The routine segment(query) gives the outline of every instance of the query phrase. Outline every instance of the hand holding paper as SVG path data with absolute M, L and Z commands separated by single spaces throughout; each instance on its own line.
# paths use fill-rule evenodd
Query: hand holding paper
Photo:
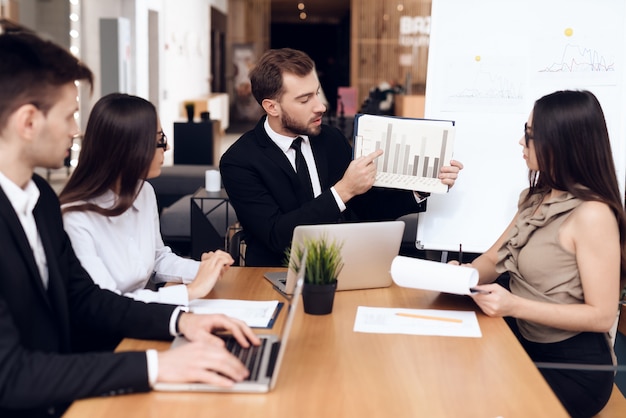
M 391 267 L 391 275 L 394 282 L 399 286 L 457 294 L 468 295 L 472 292 L 470 289 L 478 283 L 479 277 L 478 271 L 474 268 L 401 256 L 396 256 L 393 261 Z

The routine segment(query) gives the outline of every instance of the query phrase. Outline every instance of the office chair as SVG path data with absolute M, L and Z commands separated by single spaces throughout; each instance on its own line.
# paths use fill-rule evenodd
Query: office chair
M 245 266 L 245 250 L 246 248 L 244 231 L 240 228 L 229 238 L 228 247 L 228 251 L 234 260 L 233 266 Z

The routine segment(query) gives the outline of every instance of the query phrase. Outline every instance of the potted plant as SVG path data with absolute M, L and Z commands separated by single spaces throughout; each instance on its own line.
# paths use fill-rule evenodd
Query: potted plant
M 301 269 L 299 263 L 305 250 L 306 250 L 304 285 L 302 292 L 304 312 L 315 315 L 331 314 L 337 285 L 337 278 L 343 266 L 341 255 L 342 243 L 331 242 L 324 236 L 318 238 L 308 238 L 304 240 L 302 245 L 293 249 L 295 256 L 291 258 L 290 268 L 297 272 Z

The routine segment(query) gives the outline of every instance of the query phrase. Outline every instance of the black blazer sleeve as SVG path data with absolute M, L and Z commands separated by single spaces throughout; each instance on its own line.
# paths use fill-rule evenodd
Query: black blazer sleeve
M 88 326 L 103 332 L 121 331 L 122 335 L 136 338 L 169 339 L 169 322 L 174 306 L 141 303 L 97 287 L 80 264 L 63 229 L 59 204 L 55 194 L 43 179 L 35 175 L 34 179 L 40 190 L 40 198 L 34 210 L 35 219 L 46 255 L 49 277 L 48 287 L 44 288 L 31 250 L 19 220 L 5 194 L 0 190 L 0 235 L 3 241 L 3 247 L 0 253 L 0 416 L 11 416 L 17 411 L 34 413 L 54 407 L 61 408 L 78 398 L 149 390 L 146 356 L 144 352 L 113 353 L 109 352 L 78 354 L 72 352 L 71 343 L 72 332 Z

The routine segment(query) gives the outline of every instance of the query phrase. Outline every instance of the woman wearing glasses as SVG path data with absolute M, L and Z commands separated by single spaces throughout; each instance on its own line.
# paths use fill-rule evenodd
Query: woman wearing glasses
M 190 300 L 202 297 L 209 293 L 218 279 L 233 261 L 227 252 L 204 253 L 201 262 L 176 256 L 162 241 L 156 198 L 152 186 L 144 180 L 160 175 L 168 140 L 161 128 L 155 107 L 149 102 L 136 96 L 114 93 L 103 97 L 95 105 L 90 115 L 83 140 L 79 163 L 60 195 L 64 217 L 64 224 L 75 251 L 83 266 L 100 287 L 143 301 L 187 305 Z M 144 289 L 150 280 L 157 283 L 176 282 L 180 285 L 162 287 L 157 291 Z
M 594 415 L 604 407 L 610 396 L 613 384 L 613 345 L 608 333 L 616 322 L 621 281 L 626 277 L 625 263 L 626 223 L 604 115 L 596 96 L 587 91 L 559 91 L 543 97 L 537 101 L 525 126 L 525 134 L 520 141 L 529 171 L 529 188 L 522 192 L 515 217 L 507 229 L 490 249 L 471 263 L 480 273 L 479 293 L 471 295 L 486 315 L 508 317 L 512 329 L 555 393 L 572 417 L 586 417 Z M 506 272 L 510 275 L 509 290 L 493 283 L 500 274 Z

